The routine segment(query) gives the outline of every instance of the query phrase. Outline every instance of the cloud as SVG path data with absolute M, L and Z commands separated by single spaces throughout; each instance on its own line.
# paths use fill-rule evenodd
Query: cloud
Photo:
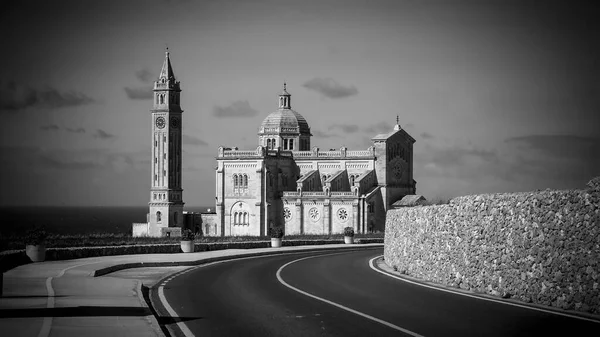
M 60 127 L 59 126 L 55 124 L 50 124 L 52 125 L 41 126 L 40 129 L 44 131 L 55 131 L 60 129 Z
M 135 72 L 135 77 L 141 82 L 148 85 L 141 87 L 124 87 L 125 92 L 129 99 L 136 100 L 150 100 L 154 97 L 152 89 L 152 83 L 154 76 L 152 72 L 146 68 L 144 68 Z
M 114 138 L 117 136 L 108 133 L 98 128 L 94 134 L 95 139 L 96 138 L 103 139 L 109 139 Z
M 249 104 L 248 101 L 241 101 L 241 100 L 233 103 L 229 106 L 224 107 L 216 106 L 213 109 L 213 115 L 219 118 L 242 117 L 252 117 L 258 115 L 258 111 L 254 110 Z
M 138 100 L 151 100 L 153 97 L 153 92 L 151 88 L 149 87 L 145 87 L 133 88 L 125 87 L 124 89 L 129 99 Z
M 87 131 L 84 128 L 80 127 L 76 128 L 77 129 L 73 128 L 66 128 L 65 130 L 72 133 L 84 133 Z
M 320 138 L 324 138 L 339 137 L 338 135 L 330 133 L 324 132 L 317 130 L 312 130 L 313 137 L 314 136 Z
M 329 127 L 329 130 L 333 130 L 338 129 L 345 133 L 354 133 L 358 131 L 359 129 L 358 125 L 350 124 L 334 124 Z
M 600 138 L 586 137 L 571 135 L 528 135 L 526 136 L 514 137 L 506 139 L 505 142 L 515 144 L 518 146 L 538 151 L 540 153 L 550 156 L 564 158 L 570 158 L 577 157 L 583 159 L 587 158 L 591 159 L 600 157 Z
M 67 170 L 83 170 L 99 168 L 105 167 L 99 162 L 92 159 L 84 159 L 64 158 L 56 157 L 51 154 L 41 154 L 38 159 L 39 164 L 46 168 L 52 169 Z
M 498 163 L 498 156 L 496 151 L 492 151 L 474 148 L 452 146 L 454 147 L 439 148 L 435 151 L 433 151 L 430 159 L 430 163 L 438 167 L 445 168 L 457 167 L 474 166 L 483 163 Z
M 135 72 L 135 74 L 136 78 L 145 83 L 150 83 L 153 81 L 154 77 L 153 73 L 149 70 L 145 68 L 145 69 L 140 70 Z
M 184 134 L 183 136 L 182 134 L 182 143 L 185 144 L 193 145 L 206 146 L 208 145 L 208 143 L 200 139 L 190 136 Z
M 434 136 L 426 132 L 424 132 L 420 134 L 421 138 L 426 139 L 431 139 L 435 138 Z
M 25 85 L 12 81 L 0 83 L 0 110 L 7 111 L 16 111 L 26 109 L 32 107 L 55 108 L 79 106 L 93 103 L 95 100 L 80 92 L 73 91 L 67 92 L 60 92 L 54 88 L 48 87 L 44 89 L 35 89 Z
M 389 132 L 393 130 L 394 125 L 387 122 L 380 122 L 376 124 L 373 124 L 364 128 L 365 132 L 373 135 L 374 136 L 378 134 Z
M 341 98 L 350 96 L 358 94 L 357 88 L 353 86 L 344 86 L 340 84 L 332 78 L 314 78 L 302 84 L 306 88 L 315 91 L 327 97 L 332 98 Z
M 110 169 L 119 172 L 129 169 L 142 170 L 149 167 L 150 162 L 148 158 L 150 154 L 146 151 L 130 152 L 115 152 L 104 149 L 89 149 L 77 150 L 49 149 L 37 147 L 7 146 L 0 148 L 0 163 L 17 167 L 22 167 L 30 171 L 37 171 L 42 172 L 49 169 L 62 170 L 79 170 L 102 169 Z

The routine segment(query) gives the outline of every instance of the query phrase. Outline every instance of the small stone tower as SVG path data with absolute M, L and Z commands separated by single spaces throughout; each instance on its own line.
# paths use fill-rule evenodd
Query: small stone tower
M 181 227 L 183 222 L 182 173 L 182 110 L 180 106 L 180 82 L 176 81 L 170 60 L 169 53 L 167 48 L 164 62 L 158 80 L 154 82 L 153 110 L 151 108 L 152 132 L 152 178 L 148 219 L 150 236 L 163 236 L 164 228 L 173 227 Z

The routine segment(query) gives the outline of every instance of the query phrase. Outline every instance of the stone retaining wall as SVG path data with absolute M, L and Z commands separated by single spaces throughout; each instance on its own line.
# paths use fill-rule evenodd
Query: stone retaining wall
M 591 185 L 588 190 L 557 191 L 550 190 L 524 193 L 477 195 L 454 198 L 449 204 L 432 206 L 419 206 L 388 211 L 384 241 L 385 262 L 391 267 L 405 274 L 428 281 L 478 292 L 519 299 L 523 301 L 600 315 L 600 189 Z

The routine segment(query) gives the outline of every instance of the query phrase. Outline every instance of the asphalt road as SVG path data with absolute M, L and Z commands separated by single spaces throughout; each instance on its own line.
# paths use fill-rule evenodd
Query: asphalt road
M 369 259 L 382 254 L 382 248 L 343 253 L 307 253 L 238 260 L 193 269 L 168 281 L 164 287 L 165 298 L 180 317 L 166 323 L 183 322 L 195 336 L 406 336 L 410 335 L 383 324 L 304 295 L 285 286 L 277 279 L 276 273 L 284 264 L 307 256 L 319 256 L 292 263 L 281 270 L 280 276 L 288 285 L 423 336 L 600 336 L 600 324 L 583 320 L 457 295 L 404 282 L 373 271 L 368 264 Z

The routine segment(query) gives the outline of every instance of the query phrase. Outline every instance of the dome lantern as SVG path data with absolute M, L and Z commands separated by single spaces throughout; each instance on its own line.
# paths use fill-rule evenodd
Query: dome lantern
M 286 82 L 284 82 L 283 86 L 283 90 L 279 95 L 279 109 L 291 109 L 291 95 L 287 92 L 286 87 Z

